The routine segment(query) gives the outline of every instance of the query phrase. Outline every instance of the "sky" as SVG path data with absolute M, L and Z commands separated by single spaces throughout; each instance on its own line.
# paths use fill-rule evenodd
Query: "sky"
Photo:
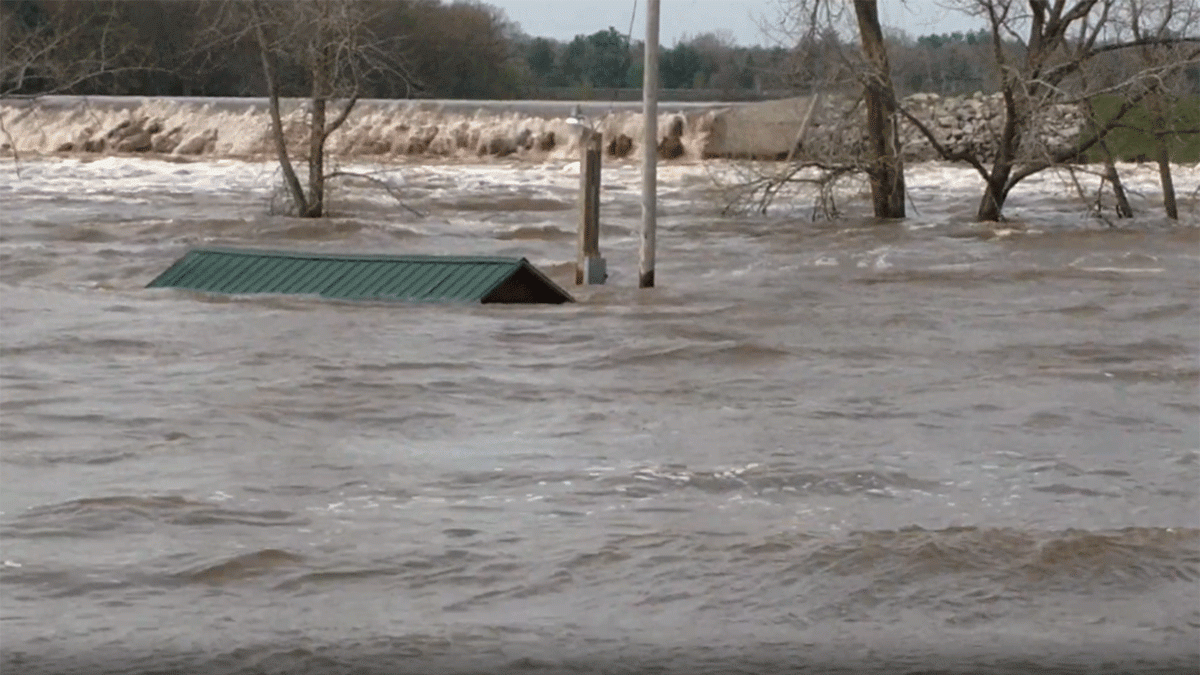
M 756 21 L 773 16 L 779 0 L 660 0 L 660 44 L 670 47 L 681 39 L 709 32 L 724 33 L 738 45 L 773 44 L 763 33 Z M 621 34 L 629 31 L 635 0 L 491 0 L 486 3 L 499 7 L 529 35 L 567 41 L 580 34 L 588 35 L 614 26 Z M 938 0 L 879 0 L 879 10 L 883 27 L 903 30 L 914 38 L 922 35 L 973 30 L 983 26 L 982 20 L 941 7 Z M 637 8 L 632 34 L 635 41 L 645 39 L 645 0 L 636 0 Z

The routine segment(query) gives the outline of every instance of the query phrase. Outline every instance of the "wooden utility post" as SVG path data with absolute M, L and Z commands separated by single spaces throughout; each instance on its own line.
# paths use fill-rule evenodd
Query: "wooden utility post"
M 643 94 L 643 123 L 642 212 L 643 216 L 639 255 L 639 288 L 654 287 L 655 281 L 656 210 L 657 206 L 656 175 L 658 144 L 657 124 L 658 74 L 659 0 L 649 0 L 647 7 Z
M 576 284 L 604 284 L 607 275 L 605 261 L 600 255 L 599 244 L 600 219 L 599 221 L 602 145 L 602 134 L 585 126 L 581 126 L 581 149 L 578 244 Z

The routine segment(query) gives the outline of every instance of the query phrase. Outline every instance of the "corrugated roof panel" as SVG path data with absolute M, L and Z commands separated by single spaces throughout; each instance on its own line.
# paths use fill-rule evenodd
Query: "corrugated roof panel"
M 322 295 L 336 295 L 340 297 L 349 297 L 346 291 L 348 285 L 348 281 L 353 278 L 359 276 L 368 263 L 362 262 L 348 262 L 341 266 L 337 273 L 325 281 L 325 286 Z
M 419 262 L 412 265 L 404 266 L 391 266 L 388 271 L 376 284 L 372 291 L 372 295 L 383 297 L 395 297 L 401 289 L 411 287 L 412 283 L 422 275 L 425 271 Z
M 284 293 L 286 288 L 300 275 L 303 261 L 293 258 L 286 258 L 281 261 L 281 267 L 270 276 L 264 277 L 259 287 L 259 292 L 278 293 Z
M 448 296 L 458 299 L 464 299 L 470 297 L 483 297 L 505 278 L 511 275 L 511 271 L 500 265 L 492 264 L 487 264 L 465 270 L 456 283 L 443 290 Z
M 250 287 L 250 284 L 243 283 L 243 279 L 255 268 L 261 265 L 261 261 L 250 257 L 243 257 L 239 259 L 232 261 L 230 265 L 222 271 L 224 279 L 215 289 L 221 292 L 228 293 L 237 293 L 245 287 Z
M 455 274 L 462 267 L 459 265 L 451 265 L 441 266 L 433 264 L 428 264 L 430 271 L 422 280 L 421 284 L 414 287 L 414 291 L 419 295 L 423 297 L 439 297 L 442 295 L 435 291 L 442 283 L 447 278 Z
M 478 281 L 482 276 L 491 275 L 498 266 L 490 263 L 486 263 L 476 266 L 456 266 L 455 273 L 442 280 L 432 292 L 438 295 L 453 299 L 461 299 L 463 290 L 478 285 Z M 502 276 L 506 276 L 511 271 L 500 265 Z M 470 293 L 469 296 L 480 295 L 483 293 Z
M 379 261 L 369 261 L 361 264 L 363 271 L 359 278 L 351 282 L 345 290 L 346 296 L 351 298 L 364 297 L 371 297 L 376 295 L 375 290 L 384 278 L 388 275 L 390 266 L 388 263 Z
M 316 282 L 319 274 L 327 270 L 329 266 L 314 264 L 312 260 L 300 259 L 293 275 L 291 283 L 282 286 L 281 292 L 288 294 L 314 295 L 319 293 L 319 287 Z M 333 261 L 330 266 L 340 265 L 339 261 Z
M 354 298 L 372 296 L 379 279 L 386 275 L 388 270 L 386 263 L 363 261 L 352 266 L 350 273 L 343 277 L 337 282 L 336 287 L 331 289 L 331 294 L 336 293 L 338 297 Z
M 360 263 L 347 266 L 346 273 L 330 284 L 329 293 L 338 295 L 342 297 L 357 297 L 355 290 L 361 280 L 365 278 L 371 272 L 373 267 L 377 263 L 361 262 Z
M 458 273 L 443 280 L 436 289 L 436 294 L 452 299 L 459 299 L 458 291 L 467 286 L 476 278 L 480 275 L 485 274 L 492 265 L 488 264 L 481 264 L 480 266 L 467 269 L 460 269 L 456 270 Z
M 307 278 L 308 270 L 306 261 L 298 258 L 292 258 L 278 275 L 267 283 L 263 288 L 268 288 L 270 292 L 285 294 L 290 293 L 301 293 L 301 289 Z
M 448 299 L 453 299 L 445 293 L 443 289 L 445 285 L 462 274 L 464 270 L 463 266 L 459 265 L 453 265 L 438 269 L 436 273 L 427 278 L 424 285 L 421 289 L 423 295 L 431 297 L 444 297 Z
M 453 299 L 458 299 L 461 290 L 469 284 L 473 278 L 485 272 L 491 265 L 481 265 L 477 267 L 465 270 L 461 270 L 456 274 L 446 279 L 435 289 L 438 294 Z
M 441 266 L 427 262 L 420 265 L 421 272 L 404 291 L 409 297 L 418 297 L 423 298 L 431 295 L 431 291 L 437 286 L 441 279 L 453 272 L 453 268 L 449 266 Z
M 508 272 L 503 267 L 492 264 L 486 264 L 473 268 L 464 270 L 462 274 L 446 287 L 442 291 L 450 297 L 459 298 L 475 294 L 482 295 L 499 281 Z
M 496 266 L 489 268 L 481 268 L 478 272 L 477 278 L 472 281 L 470 285 L 461 290 L 462 293 L 476 293 L 483 295 L 492 290 L 502 279 L 507 277 L 506 271 Z
M 385 263 L 376 262 L 372 264 L 381 265 L 381 268 L 373 274 L 369 282 L 362 290 L 359 294 L 362 297 L 378 297 L 382 296 L 381 289 L 397 274 L 401 272 L 396 266 Z
M 248 293 L 269 284 L 271 279 L 275 278 L 288 262 L 285 258 L 250 258 L 257 262 L 252 268 L 250 273 L 241 278 L 241 285 L 233 292 L 240 293 Z
M 353 263 L 340 261 L 329 264 L 322 264 L 318 261 L 307 261 L 308 280 L 305 286 L 312 293 L 324 295 L 336 279 L 342 275 Z
M 250 257 L 244 257 L 246 264 L 235 278 L 231 278 L 229 283 L 225 285 L 222 292 L 235 293 L 243 293 L 250 289 L 257 289 L 262 285 L 267 268 L 273 267 L 283 261 L 258 259 Z
M 194 287 L 202 287 L 206 280 L 208 273 L 212 270 L 223 265 L 228 260 L 210 260 L 205 256 L 201 254 L 189 255 L 190 260 L 184 261 L 191 263 L 183 272 L 177 282 L 180 285 L 191 288 Z
M 206 270 L 211 277 L 205 283 L 212 287 L 216 288 L 219 292 L 224 292 L 221 287 L 224 285 L 224 281 L 228 276 L 237 266 L 243 262 L 241 259 L 233 257 L 224 257 L 214 260 L 214 264 Z
M 393 256 L 370 254 L 328 254 L 247 249 L 206 248 L 191 251 L 152 281 L 148 287 L 176 287 L 208 292 L 241 294 L 258 293 L 303 294 L 345 299 L 388 299 L 422 301 L 571 302 L 570 296 L 522 258 L 479 257 Z

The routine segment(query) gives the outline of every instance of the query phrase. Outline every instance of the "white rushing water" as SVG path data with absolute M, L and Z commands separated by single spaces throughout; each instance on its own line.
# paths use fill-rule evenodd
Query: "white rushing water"
M 334 156 L 374 158 L 515 156 L 536 160 L 569 158 L 578 154 L 579 133 L 568 121 L 577 105 L 582 109 L 587 124 L 603 134 L 606 145 L 623 136 L 630 141 L 623 153 L 636 152 L 642 125 L 640 109 L 627 103 L 536 101 L 392 101 L 372 100 L 359 102 L 342 127 L 329 138 L 328 151 Z M 6 101 L 0 104 L 0 119 L 7 134 L 0 147 L 22 153 L 87 152 L 153 153 L 177 156 L 239 157 L 244 158 L 274 156 L 267 106 L 264 99 L 99 97 L 47 97 L 29 101 Z M 718 104 L 666 103 L 660 106 L 659 137 L 667 136 L 679 121 L 683 153 L 693 158 L 701 158 Z M 284 131 L 291 148 L 307 147 L 307 110 L 304 100 L 285 100 L 282 106 Z

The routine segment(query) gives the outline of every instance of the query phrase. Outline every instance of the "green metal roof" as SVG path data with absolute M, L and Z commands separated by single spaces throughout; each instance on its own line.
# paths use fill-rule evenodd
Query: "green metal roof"
M 523 258 L 447 256 L 338 254 L 224 248 L 198 248 L 190 251 L 152 281 L 146 287 L 170 287 L 225 294 L 245 294 L 264 293 L 317 295 L 334 299 L 463 302 L 556 303 L 573 302 L 571 296 Z

